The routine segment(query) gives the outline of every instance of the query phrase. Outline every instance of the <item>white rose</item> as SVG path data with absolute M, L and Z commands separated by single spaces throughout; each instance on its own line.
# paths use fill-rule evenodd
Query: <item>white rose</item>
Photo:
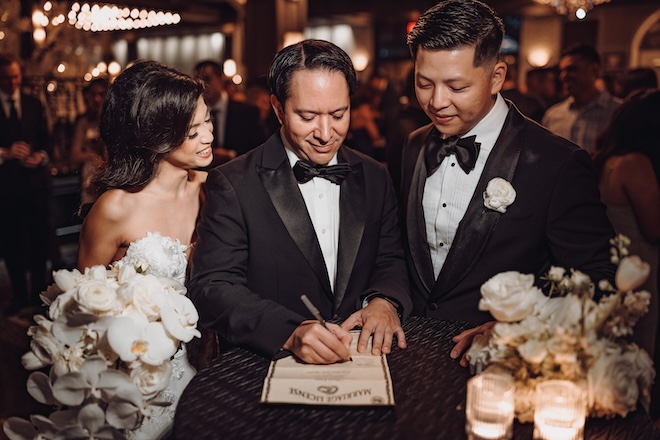
M 118 305 L 116 290 L 110 286 L 103 280 L 94 279 L 84 283 L 79 287 L 75 296 L 76 302 L 84 309 L 95 314 L 103 314 L 108 313 L 116 309 Z
M 538 306 L 547 300 L 547 299 L 539 289 L 533 286 L 534 280 L 534 276 L 521 274 L 519 272 L 509 271 L 494 276 L 481 286 L 481 290 L 482 298 L 479 303 L 478 308 L 482 311 L 489 311 L 498 321 L 509 322 L 520 321 L 535 311 Z
M 501 213 L 505 213 L 508 206 L 510 206 L 515 200 L 516 196 L 516 192 L 510 183 L 504 179 L 496 176 L 495 178 L 491 179 L 486 188 L 483 194 L 484 204 L 486 208 L 494 210 Z
M 624 257 L 619 264 L 615 278 L 616 287 L 621 291 L 627 291 L 635 289 L 642 285 L 648 277 L 650 272 L 650 265 L 640 259 L 640 256 L 632 256 Z
M 534 364 L 540 364 L 546 357 L 548 353 L 547 349 L 544 343 L 538 340 L 534 339 L 529 339 L 518 347 L 518 351 L 523 359 L 527 362 Z
M 134 308 L 139 311 L 151 321 L 159 320 L 161 307 L 167 300 L 166 296 L 162 285 L 158 278 L 152 275 L 143 275 L 139 274 L 131 278 L 120 287 L 119 292 L 120 296 L 125 300 L 132 303 Z
M 119 284 L 125 283 L 126 282 L 131 278 L 135 276 L 137 272 L 136 271 L 135 267 L 131 265 L 121 265 L 119 268 L 117 278 Z
M 140 390 L 146 399 L 150 399 L 154 397 L 161 391 L 165 389 L 169 384 L 172 371 L 171 362 L 165 362 L 158 366 L 154 366 L 135 361 L 131 366 L 130 377 L 132 381 Z
M 87 279 L 104 280 L 107 278 L 107 271 L 105 267 L 101 265 L 97 265 L 95 266 L 89 267 L 85 269 L 85 276 Z
M 76 269 L 72 271 L 64 270 L 53 271 L 53 278 L 57 286 L 64 292 L 66 292 L 76 287 L 77 284 L 81 281 L 83 277 L 81 273 Z
M 621 348 L 615 345 L 609 345 L 601 354 L 588 372 L 589 396 L 593 414 L 597 416 L 619 415 L 624 418 L 631 411 L 635 410 L 639 395 L 639 390 L 637 381 L 639 372 L 636 366 L 636 359 L 637 353 L 630 351 L 622 353 Z
M 575 295 L 570 294 L 564 297 L 556 297 L 548 299 L 540 308 L 538 314 L 539 318 L 547 323 L 549 328 L 564 327 L 569 327 L 578 324 L 582 317 L 582 300 Z

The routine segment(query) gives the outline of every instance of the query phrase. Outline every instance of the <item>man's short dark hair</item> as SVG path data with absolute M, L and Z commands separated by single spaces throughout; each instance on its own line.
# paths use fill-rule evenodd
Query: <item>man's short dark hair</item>
M 421 16 L 412 30 L 407 37 L 407 41 L 412 57 L 416 59 L 419 48 L 434 51 L 455 49 L 469 47 L 475 47 L 474 66 L 482 66 L 490 62 L 497 62 L 504 33 L 504 26 L 502 21 L 490 6 L 477 0 L 448 0 L 439 3 L 429 9 Z
M 21 61 L 17 57 L 12 54 L 8 53 L 0 53 L 0 67 L 5 67 L 15 63 L 19 64 L 19 66 L 21 65 Z
M 568 56 L 577 56 L 591 63 L 596 64 L 600 66 L 601 62 L 601 59 L 599 54 L 594 47 L 588 44 L 583 43 L 579 43 L 569 47 L 562 52 L 562 58 Z
M 292 76 L 297 70 L 324 70 L 343 74 L 349 87 L 349 95 L 352 96 L 357 87 L 357 76 L 350 57 L 342 49 L 327 41 L 308 39 L 286 47 L 276 54 L 271 64 L 267 78 L 270 91 L 283 106 L 289 95 L 289 90 Z
M 223 68 L 219 62 L 212 60 L 204 60 L 197 63 L 194 68 L 194 72 L 199 72 L 206 67 L 210 67 L 214 74 L 219 77 L 223 78 Z

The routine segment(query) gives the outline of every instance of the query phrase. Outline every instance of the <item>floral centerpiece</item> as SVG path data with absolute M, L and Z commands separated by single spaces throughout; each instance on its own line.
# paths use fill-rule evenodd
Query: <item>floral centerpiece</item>
M 4 423 L 4 431 L 10 439 L 57 438 L 123 438 L 126 433 L 139 427 L 155 406 L 169 404 L 158 400 L 158 394 L 168 386 L 172 368 L 169 361 L 183 343 L 201 335 L 197 328 L 198 315 L 193 303 L 185 296 L 186 288 L 175 280 L 142 273 L 144 267 L 125 264 L 112 267 L 94 266 L 84 272 L 61 270 L 54 273 L 55 282 L 41 297 L 48 306 L 48 316 L 37 315 L 28 333 L 32 337 L 31 350 L 22 357 L 23 366 L 30 371 L 50 366 L 48 374 L 36 370 L 28 379 L 28 393 L 40 403 L 53 406 L 55 410 L 48 417 L 33 415 L 29 421 L 14 416 Z
M 586 390 L 588 398 L 588 414 L 593 417 L 625 416 L 636 408 L 638 401 L 647 407 L 650 401 L 650 390 L 655 374 L 652 361 L 646 352 L 624 338 L 631 335 L 637 320 L 647 312 L 651 295 L 645 291 L 635 292 L 649 276 L 650 267 L 636 256 L 629 256 L 627 251 L 628 239 L 620 235 L 612 240 L 612 261 L 618 265 L 614 288 L 608 281 L 600 281 L 598 288 L 607 293 L 598 301 L 594 300 L 594 286 L 588 276 L 578 271 L 552 267 L 545 278 L 550 295 L 546 296 L 534 283 L 534 276 L 511 272 L 504 272 L 493 277 L 482 286 L 479 308 L 492 314 L 497 321 L 486 334 L 476 337 L 467 355 L 473 372 L 487 371 L 513 376 L 516 387 L 515 405 L 516 417 L 522 422 L 533 422 L 535 387 L 539 382 L 552 379 L 571 380 Z

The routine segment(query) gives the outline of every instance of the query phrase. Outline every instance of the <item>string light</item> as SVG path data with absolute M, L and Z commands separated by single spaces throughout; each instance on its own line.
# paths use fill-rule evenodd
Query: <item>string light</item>
M 74 2 L 66 12 L 54 13 L 56 9 L 62 12 L 62 7 L 56 8 L 51 1 L 44 4 L 44 12 L 36 11 L 32 21 L 38 22 L 45 28 L 49 22 L 48 13 L 53 11 L 54 15 L 50 22 L 54 27 L 65 22 L 77 29 L 94 32 L 98 32 L 139 29 L 167 25 L 175 25 L 181 22 L 180 14 L 169 11 L 161 11 L 150 9 L 131 9 L 127 7 L 110 4 L 84 3 Z

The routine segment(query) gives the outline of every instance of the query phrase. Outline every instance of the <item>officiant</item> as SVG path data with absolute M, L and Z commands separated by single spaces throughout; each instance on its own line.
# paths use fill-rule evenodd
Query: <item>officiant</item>
M 344 145 L 350 122 L 350 98 L 357 86 L 356 74 L 349 56 L 334 44 L 318 40 L 306 40 L 283 49 L 274 57 L 268 76 L 272 104 L 282 128 L 257 148 L 211 171 L 207 181 L 207 198 L 198 228 L 199 236 L 193 256 L 188 291 L 200 314 L 200 323 L 217 331 L 224 340 L 272 358 L 292 353 L 305 362 L 323 364 L 349 360 L 350 328 L 361 327 L 357 351 L 365 351 L 369 337 L 373 336 L 372 354 L 390 353 L 394 337 L 399 348 L 405 348 L 405 336 L 400 322 L 411 310 L 406 269 L 397 221 L 397 207 L 391 180 L 384 166 Z M 318 309 L 323 318 L 342 324 L 328 323 L 327 328 L 317 322 L 300 298 L 304 293 Z
M 407 37 L 414 61 L 416 92 L 419 103 L 432 122 L 409 135 L 403 153 L 402 189 L 407 259 L 410 272 L 414 314 L 441 319 L 455 319 L 482 326 L 458 336 L 451 357 L 459 357 L 475 335 L 491 324 L 492 316 L 479 308 L 481 285 L 499 272 L 512 271 L 543 277 L 552 265 L 585 272 L 595 284 L 604 279 L 613 281 L 615 267 L 610 261 L 610 240 L 615 235 L 601 202 L 591 160 L 587 152 L 567 140 L 554 135 L 525 116 L 500 94 L 508 66 L 498 59 L 504 31 L 503 22 L 489 6 L 477 0 L 447 0 L 439 3 L 424 13 Z

